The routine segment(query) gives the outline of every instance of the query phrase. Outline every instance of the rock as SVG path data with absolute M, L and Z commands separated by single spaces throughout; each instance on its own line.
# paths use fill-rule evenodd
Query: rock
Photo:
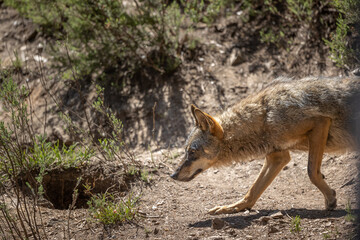
M 45 46 L 41 43 L 40 42 L 37 46 L 38 53 L 41 53 L 43 51 L 44 47 Z
M 279 228 L 278 230 L 275 226 L 269 226 L 268 231 L 269 234 L 279 232 Z
M 212 229 L 218 230 L 223 228 L 225 225 L 225 221 L 221 219 L 217 218 L 216 218 L 212 220 Z
M 278 211 L 273 213 L 269 216 L 273 219 L 278 219 L 283 218 L 283 214 L 280 212 L 282 211 Z
M 42 43 L 39 43 L 37 46 L 37 48 L 42 50 L 44 47 Z
M 41 62 L 46 63 L 48 60 L 44 57 L 37 55 L 36 55 L 33 57 L 36 62 Z
M 266 225 L 271 218 L 268 216 L 265 216 L 261 217 L 259 220 L 258 218 L 258 222 L 262 225 Z
M 356 68 L 358 69 L 353 70 L 352 73 L 353 74 L 356 76 L 360 76 L 360 68 Z
M 50 219 L 46 225 L 46 226 L 50 227 L 54 225 L 55 223 L 57 225 L 60 220 L 56 218 L 51 218 L 53 219 Z
M 44 198 L 42 198 L 38 199 L 38 203 L 37 201 L 38 206 L 45 207 L 50 209 L 54 209 L 54 207 L 52 203 L 48 200 Z
M 15 26 L 15 27 L 20 25 L 21 23 L 21 22 L 16 20 L 13 22 L 13 26 Z
M 236 236 L 237 235 L 234 229 L 230 229 L 226 232 L 229 232 L 227 233 L 233 236 Z
M 229 65 L 234 66 L 240 65 L 242 63 L 246 61 L 246 60 L 242 55 L 240 51 L 240 49 L 236 48 L 234 48 L 231 52 L 231 53 L 228 60 Z

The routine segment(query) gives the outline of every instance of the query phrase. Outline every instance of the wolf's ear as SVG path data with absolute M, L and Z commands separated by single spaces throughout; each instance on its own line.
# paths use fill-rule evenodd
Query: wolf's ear
M 210 131 L 210 133 L 220 139 L 222 139 L 224 134 L 223 129 L 221 126 L 213 117 L 206 113 L 202 111 L 194 105 L 191 105 L 191 110 L 196 122 L 196 125 L 203 131 Z

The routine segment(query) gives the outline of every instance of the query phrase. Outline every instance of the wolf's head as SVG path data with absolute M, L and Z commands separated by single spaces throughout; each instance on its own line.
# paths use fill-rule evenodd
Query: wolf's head
M 209 115 L 203 112 L 199 109 L 193 105 L 191 105 L 191 110 L 196 123 L 196 127 L 192 130 L 187 140 L 186 144 L 185 153 L 181 162 L 178 168 L 171 176 L 173 179 L 181 181 L 190 181 L 196 176 L 203 171 L 207 169 L 216 163 L 218 154 L 220 150 L 220 145 L 224 134 L 223 129 L 219 123 L 215 119 Z

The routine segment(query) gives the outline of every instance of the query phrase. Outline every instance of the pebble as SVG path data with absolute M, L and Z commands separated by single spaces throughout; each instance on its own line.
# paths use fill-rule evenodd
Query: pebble
M 265 225 L 266 225 L 271 218 L 268 216 L 265 216 L 261 217 L 258 221 L 260 224 Z
M 229 64 L 229 65 L 234 66 L 240 65 L 242 63 L 246 61 L 244 57 L 242 55 L 239 49 L 233 49 L 230 55 L 228 60 Z
M 270 216 L 271 218 L 276 219 L 283 218 L 283 214 L 279 211 L 278 212 L 272 213 Z
M 38 49 L 42 50 L 44 47 L 45 46 L 41 43 L 40 42 L 37 46 Z
M 33 57 L 36 62 L 41 62 L 45 63 L 49 60 L 47 59 L 46 58 L 41 56 L 40 56 L 36 55 Z
M 218 230 L 223 228 L 225 225 L 225 221 L 221 219 L 217 218 L 214 218 L 212 221 L 212 229 Z
M 228 233 L 233 236 L 236 236 L 236 231 L 234 229 L 230 229 L 229 231 L 228 229 Z
M 274 233 L 279 232 L 279 228 L 278 230 L 275 226 L 269 226 L 268 231 L 269 235 L 270 233 Z

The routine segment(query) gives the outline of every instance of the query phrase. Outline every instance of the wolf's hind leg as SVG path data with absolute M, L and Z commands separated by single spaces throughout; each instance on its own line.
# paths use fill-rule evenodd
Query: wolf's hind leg
M 308 174 L 312 183 L 322 192 L 325 198 L 325 205 L 327 210 L 333 210 L 336 206 L 336 192 L 328 186 L 324 179 L 323 175 L 321 173 L 320 169 L 322 161 L 324 150 L 328 136 L 328 132 L 331 124 L 331 119 L 325 117 L 316 121 L 314 126 L 308 136 L 309 140 L 309 146 L 308 169 Z
M 277 152 L 274 152 L 266 156 L 266 159 L 261 171 L 255 182 L 249 190 L 243 199 L 233 204 L 224 206 L 218 206 L 211 209 L 208 213 L 211 214 L 215 214 L 234 213 L 239 212 L 245 209 L 250 209 L 265 190 L 271 183 L 278 174 L 282 169 L 290 160 L 290 156 L 289 151 L 281 151 Z

